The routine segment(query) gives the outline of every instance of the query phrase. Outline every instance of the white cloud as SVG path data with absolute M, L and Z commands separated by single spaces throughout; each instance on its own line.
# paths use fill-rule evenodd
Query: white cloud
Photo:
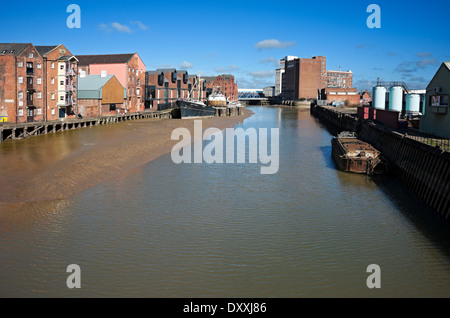
M 216 72 L 219 73 L 225 73 L 239 70 L 239 67 L 235 65 L 229 65 L 224 68 L 225 67 L 217 67 L 213 70 Z
M 268 39 L 263 41 L 262 41 L 255 44 L 255 47 L 260 50 L 262 49 L 277 48 L 285 48 L 295 46 L 296 43 L 292 41 L 288 42 L 280 42 L 279 40 L 273 39 Z
M 439 65 L 439 61 L 435 59 L 422 59 L 421 61 L 417 62 L 417 66 L 420 68 L 425 68 L 426 66 L 433 65 Z
M 171 64 L 163 64 L 157 67 L 159 69 L 168 69 L 173 68 Z
M 128 26 L 124 25 L 121 24 L 117 22 L 114 22 L 110 24 L 114 29 L 122 33 L 132 33 L 131 29 Z
M 417 55 L 415 56 L 422 57 L 432 57 L 432 54 L 429 52 L 419 52 L 415 54 Z
M 270 71 L 261 71 L 249 72 L 250 75 L 255 78 L 269 78 L 274 76 L 274 71 L 272 70 Z
M 141 21 L 132 21 L 131 24 L 136 25 L 142 30 L 145 31 L 149 29 L 148 26 L 144 25 Z
M 278 68 L 280 66 L 280 62 L 279 60 L 272 57 L 269 57 L 265 58 L 259 61 L 259 63 L 263 64 L 270 63 L 268 64 L 273 64 L 274 66 Z
M 192 63 L 185 61 L 179 65 L 179 68 L 182 69 L 189 69 L 193 68 L 193 67 Z

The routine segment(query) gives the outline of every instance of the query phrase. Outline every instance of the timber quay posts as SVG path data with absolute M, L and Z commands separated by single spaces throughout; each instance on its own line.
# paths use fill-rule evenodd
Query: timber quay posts
M 382 152 L 382 154 L 389 162 L 392 174 L 411 190 L 448 223 L 450 223 L 450 152 L 444 150 L 439 147 L 430 145 L 379 124 L 368 121 L 359 120 L 356 116 L 349 115 L 327 107 L 311 105 L 311 113 L 329 128 L 337 132 L 344 131 L 352 131 L 357 133 L 360 139 L 369 143 Z
M 9 139 L 14 140 L 23 139 L 28 137 L 51 133 L 55 133 L 70 130 L 112 124 L 127 121 L 152 118 L 172 118 L 172 114 L 171 111 L 155 111 L 151 112 L 140 113 L 106 116 L 90 118 L 84 118 L 80 119 L 76 118 L 70 119 L 65 119 L 60 121 L 38 122 L 15 124 L 11 124 L 7 123 L 0 125 L 0 143 Z

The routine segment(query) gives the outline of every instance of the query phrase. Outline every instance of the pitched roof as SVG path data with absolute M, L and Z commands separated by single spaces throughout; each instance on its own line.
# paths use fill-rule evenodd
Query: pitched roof
M 77 93 L 78 95 L 78 99 L 102 99 L 102 90 L 103 86 L 111 80 L 115 76 L 111 74 L 104 77 L 100 75 L 87 75 L 84 77 L 78 76 L 78 89 Z M 127 98 L 127 90 L 128 89 L 124 88 L 124 99 Z
M 128 54 L 120 54 L 98 55 L 77 55 L 76 57 L 79 61 L 79 66 L 86 66 L 92 64 L 117 64 L 128 63 L 130 60 L 136 53 L 130 53 Z
M 14 54 L 16 57 L 22 53 L 28 46 L 33 45 L 30 43 L 0 43 L 0 55 L 10 54 Z
M 444 63 L 447 67 L 450 71 L 450 62 L 444 62 Z
M 39 54 L 43 57 L 52 51 L 60 45 L 54 45 L 52 46 L 35 46 L 35 47 Z

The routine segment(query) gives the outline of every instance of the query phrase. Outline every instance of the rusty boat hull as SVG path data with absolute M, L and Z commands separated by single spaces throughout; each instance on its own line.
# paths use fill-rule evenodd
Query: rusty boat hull
M 379 151 L 369 144 L 362 141 L 356 138 L 347 138 L 349 137 L 342 138 L 338 137 L 332 139 L 332 156 L 339 169 L 340 170 L 346 172 L 371 175 L 384 173 L 383 162 L 380 151 Z

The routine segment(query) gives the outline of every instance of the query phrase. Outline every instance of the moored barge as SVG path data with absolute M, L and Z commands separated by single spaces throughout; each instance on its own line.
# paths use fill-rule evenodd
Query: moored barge
M 358 139 L 355 133 L 349 132 L 344 132 L 332 139 L 332 156 L 338 167 L 341 171 L 371 175 L 383 173 L 383 164 L 381 154 L 382 153 L 369 144 Z

